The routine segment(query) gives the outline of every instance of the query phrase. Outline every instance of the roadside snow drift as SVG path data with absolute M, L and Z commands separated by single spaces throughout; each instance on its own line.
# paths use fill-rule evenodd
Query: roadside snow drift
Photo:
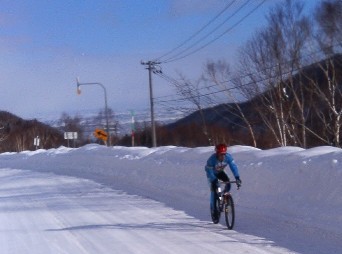
M 97 145 L 88 145 L 77 149 L 61 147 L 57 149 L 30 151 L 19 153 L 5 153 L 0 155 L 0 197 L 2 201 L 0 208 L 0 219 L 2 223 L 0 238 L 3 246 L 7 246 L 3 253 L 22 253 L 37 245 L 35 253 L 107 253 L 111 250 L 132 253 L 187 253 L 194 251 L 201 253 L 218 253 L 217 246 L 229 249 L 234 253 L 337 253 L 342 252 L 342 150 L 334 147 L 319 147 L 307 150 L 296 147 L 286 147 L 268 150 L 261 150 L 244 146 L 236 146 L 229 148 L 239 168 L 243 186 L 238 192 L 233 186 L 232 191 L 236 205 L 236 223 L 234 231 L 225 230 L 224 225 L 215 225 L 210 222 L 209 205 L 209 189 L 204 170 L 205 162 L 212 152 L 214 147 L 187 148 L 170 146 L 154 148 L 136 147 L 108 147 Z M 49 242 L 54 241 L 52 246 L 39 248 L 39 238 Z M 63 238 L 71 235 L 75 237 L 64 243 Z M 55 236 L 55 232 L 65 232 L 65 236 Z M 41 225 L 33 219 L 38 217 L 43 220 Z M 102 237 L 92 236 L 98 230 Z M 134 241 L 127 243 L 128 239 L 134 235 Z M 14 235 L 22 247 L 15 244 Z M 138 222 L 129 221 L 137 216 Z M 164 234 L 170 230 L 176 234 Z M 128 197 L 125 193 L 136 195 Z M 233 177 L 228 168 L 227 173 Z M 89 224 L 89 220 L 96 222 Z M 34 233 L 29 231 L 34 228 Z M 26 238 L 28 231 L 30 236 Z

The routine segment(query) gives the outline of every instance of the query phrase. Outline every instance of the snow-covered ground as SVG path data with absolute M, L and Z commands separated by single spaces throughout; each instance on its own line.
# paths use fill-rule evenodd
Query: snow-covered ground
M 342 253 L 342 150 L 334 147 L 319 147 L 307 150 L 294 147 L 286 147 L 268 150 L 263 150 L 242 146 L 236 146 L 229 148 L 239 168 L 243 185 L 240 190 L 232 189 L 236 205 L 236 222 L 234 230 L 227 230 L 223 224 L 215 225 L 211 223 L 209 211 L 209 190 L 203 166 L 214 147 L 189 148 L 175 147 L 144 148 L 108 147 L 97 145 L 88 145 L 77 149 L 64 148 L 17 153 L 5 153 L 0 155 L 0 235 L 1 253 L 194 253 L 295 253 L 315 254 Z

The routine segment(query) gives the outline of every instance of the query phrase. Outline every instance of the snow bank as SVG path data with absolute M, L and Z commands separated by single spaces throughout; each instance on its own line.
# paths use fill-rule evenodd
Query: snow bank
M 213 147 L 190 148 L 169 146 L 156 148 L 136 147 L 132 148 L 124 147 L 107 147 L 93 144 L 74 149 L 62 147 L 56 149 L 17 153 L 6 153 L 0 155 L 0 162 L 3 167 L 8 167 L 68 175 L 91 179 L 116 189 L 121 189 L 129 193 L 136 194 L 155 199 L 175 208 L 183 210 L 196 217 L 209 220 L 208 205 L 209 191 L 204 168 L 207 159 L 213 151 Z M 313 226 L 325 231 L 342 234 L 342 166 L 342 150 L 334 147 L 319 147 L 305 150 L 297 147 L 285 147 L 267 150 L 263 150 L 244 146 L 234 146 L 229 148 L 238 166 L 243 184 L 241 190 L 236 191 L 233 187 L 232 191 L 236 201 L 237 212 L 241 214 L 249 214 L 256 217 L 261 216 L 270 220 L 290 221 L 305 226 Z M 240 229 L 238 220 L 236 229 Z

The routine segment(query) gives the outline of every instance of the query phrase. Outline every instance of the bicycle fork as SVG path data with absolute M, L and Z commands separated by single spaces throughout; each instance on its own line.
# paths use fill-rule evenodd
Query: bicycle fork
M 227 210 L 230 202 L 229 201 L 230 192 L 229 194 L 229 192 L 225 192 L 223 193 L 220 186 L 219 188 L 218 186 L 217 191 L 217 195 L 219 199 L 219 209 L 222 213 L 225 207 L 225 203 L 227 205 L 226 208 Z
M 224 201 L 222 193 L 221 187 L 218 187 L 217 189 L 217 193 L 219 200 L 219 209 L 221 213 L 223 210 L 224 205 Z

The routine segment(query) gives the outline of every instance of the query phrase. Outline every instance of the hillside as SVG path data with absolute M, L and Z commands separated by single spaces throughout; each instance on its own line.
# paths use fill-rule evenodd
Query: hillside
M 341 146 L 342 140 L 335 140 L 340 136 L 342 123 L 341 119 L 342 113 L 342 55 L 336 55 L 335 57 L 316 63 L 301 69 L 292 76 L 260 94 L 255 96 L 247 102 L 237 104 L 229 103 L 219 105 L 197 111 L 165 127 L 170 136 L 181 136 L 181 141 L 179 145 L 191 145 L 195 135 L 198 142 L 193 145 L 206 145 L 218 142 L 225 142 L 231 145 L 237 144 L 254 146 L 252 135 L 248 123 L 252 128 L 257 148 L 270 148 L 288 145 L 292 145 L 304 147 L 311 147 L 323 145 L 330 145 Z
M 5 111 L 0 111 L 0 152 L 17 152 L 25 150 L 35 150 L 36 148 L 34 141 L 35 138 L 39 137 L 39 144 L 38 148 L 44 148 L 46 149 L 58 147 L 64 143 L 64 139 L 63 134 L 56 129 L 38 121 L 36 119 L 32 120 L 25 120 L 15 115 Z

